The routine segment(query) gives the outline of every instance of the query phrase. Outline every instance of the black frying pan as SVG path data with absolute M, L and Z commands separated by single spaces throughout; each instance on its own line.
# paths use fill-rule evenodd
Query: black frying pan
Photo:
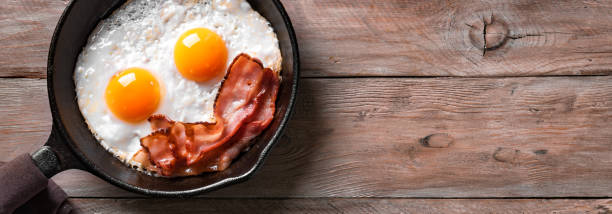
M 76 60 L 91 33 L 99 21 L 109 15 L 117 8 L 123 4 L 126 0 L 72 0 L 65 10 L 59 21 L 52 39 L 48 58 L 47 77 L 47 84 L 50 106 L 53 119 L 53 128 L 47 143 L 31 156 L 35 167 L 30 173 L 41 174 L 36 170 L 36 166 L 48 178 L 64 170 L 76 168 L 88 171 L 117 186 L 134 192 L 157 196 L 185 196 L 209 191 L 244 181 L 260 166 L 268 152 L 280 136 L 291 114 L 296 95 L 298 79 L 299 63 L 297 43 L 290 20 L 279 0 L 249 0 L 251 6 L 270 22 L 277 34 L 283 59 L 282 68 L 282 80 L 276 104 L 275 118 L 269 127 L 258 137 L 250 150 L 237 158 L 225 171 L 180 178 L 166 178 L 149 176 L 128 167 L 115 158 L 99 144 L 88 128 L 77 106 L 73 74 Z M 8 188 L 20 191 L 40 184 L 30 184 L 30 186 Z M 28 176 L 17 173 L 10 176 Z

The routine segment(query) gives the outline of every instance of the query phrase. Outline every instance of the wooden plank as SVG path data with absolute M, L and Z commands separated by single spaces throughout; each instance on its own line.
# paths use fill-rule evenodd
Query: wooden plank
M 40 0 L 0 0 L 0 72 L 0 77 L 33 77 L 40 78 L 46 76 L 46 65 L 49 46 L 55 26 L 64 8 L 67 4 L 67 0 L 42 1 Z
M 612 213 L 612 200 L 580 200 L 560 199 L 556 200 L 534 199 L 413 199 L 347 199 L 341 198 L 323 199 L 317 198 L 313 199 L 307 198 L 305 199 L 69 199 L 73 206 L 83 213 L 195 213 L 209 212 L 214 213 L 353 213 L 501 213 L 591 213 Z
M 612 190 L 612 141 L 612 77 L 603 77 L 473 78 L 398 78 L 305 79 L 301 81 L 301 91 L 295 114 L 285 135 L 275 148 L 260 171 L 249 181 L 203 196 L 208 197 L 488 197 L 609 197 Z M 34 150 L 48 134 L 50 117 L 46 104 L 44 80 L 18 79 L 0 79 L 0 128 L 3 137 L 0 141 L 0 161 L 8 161 L 21 152 Z M 131 197 L 136 195 L 114 187 L 87 173 L 75 170 L 62 173 L 54 178 L 71 196 L 88 197 Z
M 21 154 L 34 151 L 45 143 L 51 128 L 51 120 L 46 87 L 46 80 L 30 79 L 23 79 L 0 79 L 0 118 L 2 118 L 0 124 L 0 136 L 2 136 L 2 146 L 0 146 L 0 161 L 4 162 L 8 161 Z
M 445 1 L 441 0 L 427 1 L 410 1 L 400 0 L 386 1 L 364 0 L 349 1 L 337 0 L 308 0 L 285 3 L 295 24 L 296 32 L 299 38 L 305 76 L 514 76 L 610 74 L 610 60 L 612 56 L 612 15 L 609 11 L 612 6 L 611 1 L 541 1 L 505 0 L 483 1 L 477 0 Z M 486 54 L 483 49 L 485 32 L 488 41 Z
M 397 0 L 387 1 L 365 0 L 284 0 L 284 4 L 293 22 L 299 42 L 303 76 L 313 77 L 332 76 L 512 76 L 609 74 L 612 60 L 612 1 L 547 1 L 499 0 L 485 2 L 477 0 L 433 1 Z M 65 1 L 11 0 L 0 0 L 0 69 L 0 76 L 45 77 L 46 56 L 52 32 L 65 5 Z M 487 25 L 488 51 L 483 55 L 485 21 Z

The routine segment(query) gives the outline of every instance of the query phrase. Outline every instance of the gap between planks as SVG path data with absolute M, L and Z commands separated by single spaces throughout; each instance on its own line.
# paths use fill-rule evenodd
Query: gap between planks
M 403 199 L 426 200 L 458 200 L 462 199 L 473 200 L 484 200 L 488 199 L 501 200 L 528 200 L 532 199 L 551 200 L 561 200 L 565 199 L 574 200 L 591 200 L 612 199 L 612 197 L 585 197 L 581 196 L 575 197 L 571 196 L 561 197 L 404 197 L 400 196 L 394 197 L 388 197 L 375 196 L 361 197 L 357 196 L 353 197 L 342 197 L 332 196 L 328 197 L 324 196 L 302 197 L 297 196 L 293 197 L 264 197 L 266 196 L 248 197 L 233 196 L 225 197 L 200 197 L 196 196 L 182 197 L 164 197 L 142 196 L 127 197 L 125 196 L 121 197 L 111 196 L 107 197 L 99 196 L 94 196 L 90 197 L 84 196 L 70 196 L 67 198 L 76 199 L 116 199 L 120 200 L 127 199 L 181 199 L 185 198 L 190 199 L 220 199 L 224 200 L 228 199 L 235 200 L 271 200 L 294 199 L 348 199 L 346 200 L 355 199 L 377 199 L 381 200 L 390 199 Z
M 544 78 L 553 77 L 551 78 L 560 77 L 567 77 L 571 78 L 586 77 L 601 77 L 612 76 L 609 74 L 589 74 L 585 75 L 542 75 L 532 76 L 528 75 L 508 76 L 303 76 L 298 79 L 370 79 L 433 79 L 448 79 L 452 78 L 461 79 L 493 79 L 516 78 L 530 78 L 539 77 Z M 48 79 L 45 77 L 39 77 L 17 76 L 0 76 L 0 79 L 25 79 L 44 80 Z

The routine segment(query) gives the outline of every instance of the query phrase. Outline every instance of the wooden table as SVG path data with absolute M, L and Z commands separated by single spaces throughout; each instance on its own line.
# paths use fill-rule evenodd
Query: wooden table
M 241 213 L 258 212 L 359 213 L 439 212 L 490 213 L 612 213 L 612 101 L 612 62 L 612 1 L 586 0 L 582 1 L 522 0 L 476 1 L 285 0 L 284 4 L 292 20 L 298 37 L 302 64 L 299 98 L 295 113 L 285 134 L 259 172 L 247 182 L 189 199 L 153 199 L 119 189 L 86 172 L 73 170 L 52 177 L 71 197 L 70 201 L 82 211 L 107 213 L 124 212 L 162 213 L 169 209 L 185 212 L 230 211 Z M 46 87 L 46 62 L 49 43 L 56 23 L 67 2 L 58 0 L 0 0 L 0 157 L 0 161 L 6 162 L 21 154 L 35 151 L 47 139 L 51 126 Z

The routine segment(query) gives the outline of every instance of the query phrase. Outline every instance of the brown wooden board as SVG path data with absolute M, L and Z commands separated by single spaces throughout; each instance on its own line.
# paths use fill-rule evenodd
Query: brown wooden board
M 60 0 L 0 0 L 0 77 L 27 77 L 42 78 L 46 77 L 46 70 L 47 56 L 52 35 L 56 24 L 64 8 L 68 1 Z
M 571 213 L 610 213 L 612 209 L 612 200 L 570 200 L 566 199 L 558 200 L 528 199 L 516 200 L 466 199 L 452 199 L 448 200 L 438 199 L 346 199 L 342 198 L 322 199 L 311 199 L 304 199 L 74 199 L 70 200 L 81 213 L 203 213 L 310 213 L 451 213 L 521 213 L 525 214 L 556 213 L 562 214 Z
M 501 0 L 490 1 L 466 0 L 443 1 L 397 0 L 387 1 L 365 0 L 283 0 L 284 5 L 293 22 L 299 42 L 303 77 L 350 76 L 513 76 L 610 74 L 612 54 L 612 1 L 545 1 Z M 11 0 L 0 0 L 0 75 L 4 77 L 45 77 L 47 52 L 52 32 L 67 1 Z M 488 43 L 485 52 L 485 36 Z
M 18 78 L 12 79 L 0 78 L 0 133 L 2 145 L 0 147 L 0 161 L 5 162 L 11 160 L 18 155 L 35 151 L 46 141 L 51 129 L 51 118 L 48 101 L 46 86 L 46 80 Z
M 399 0 L 386 1 L 366 0 L 305 0 L 285 3 L 294 22 L 301 48 L 304 76 L 516 76 L 610 74 L 610 60 L 612 56 L 612 17 L 610 1 L 552 1 L 495 0 L 491 1 L 467 0 L 446 1 L 440 0 L 425 1 L 415 0 L 411 1 Z
M 170 211 L 185 213 L 218 212 L 241 213 L 457 213 L 612 213 L 612 107 L 612 77 L 583 75 L 612 75 L 612 1 L 440 0 L 425 1 L 415 0 L 283 0 L 299 40 L 302 80 L 296 111 L 288 129 L 259 172 L 247 182 L 188 199 L 151 199 L 119 189 L 84 171 L 72 170 L 60 173 L 53 178 L 73 198 L 69 201 L 83 213 L 166 213 Z M 34 151 L 44 143 L 52 127 L 46 92 L 46 60 L 50 40 L 57 21 L 68 0 L 0 0 L 0 137 L 0 162 L 9 161 L 20 154 Z M 431 76 L 435 78 L 394 78 L 408 76 Z M 495 77 L 491 78 L 449 78 L 445 77 Z
M 612 77 L 590 77 L 451 78 L 358 78 L 302 79 L 296 111 L 285 135 L 274 149 L 261 170 L 249 181 L 203 196 L 208 197 L 515 197 L 609 197 L 612 190 L 612 141 Z M 0 128 L 2 137 L 0 141 L 0 161 L 8 161 L 21 152 L 30 152 L 42 144 L 48 134 L 50 119 L 44 87 L 45 80 L 19 79 L 0 79 Z M 72 196 L 95 197 L 130 197 L 135 195 L 114 187 L 82 171 L 67 171 L 53 178 Z

